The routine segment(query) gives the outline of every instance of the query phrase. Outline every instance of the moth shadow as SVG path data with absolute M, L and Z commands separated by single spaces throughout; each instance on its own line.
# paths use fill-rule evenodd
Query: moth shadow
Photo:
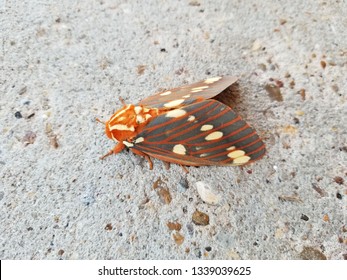
M 234 109 L 239 106 L 242 102 L 241 93 L 240 87 L 238 83 L 234 83 L 219 94 L 212 99 L 214 99 L 226 105 L 236 111 L 238 111 Z

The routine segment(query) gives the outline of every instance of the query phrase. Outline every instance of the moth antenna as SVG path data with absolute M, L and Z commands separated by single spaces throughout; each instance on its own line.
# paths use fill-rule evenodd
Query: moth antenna
M 105 122 L 100 120 L 101 119 L 97 118 L 95 120 L 100 123 L 104 124 L 105 126 Z
M 126 106 L 126 104 L 123 98 L 121 97 L 119 97 L 119 99 L 123 106 Z

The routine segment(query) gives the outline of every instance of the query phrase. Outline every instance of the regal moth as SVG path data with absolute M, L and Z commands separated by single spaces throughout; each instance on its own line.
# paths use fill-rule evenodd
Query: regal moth
M 236 166 L 247 164 L 259 159 L 265 154 L 265 145 L 254 129 L 247 124 L 231 107 L 215 99 L 219 94 L 237 81 L 237 77 L 226 76 L 210 78 L 200 82 L 160 92 L 141 101 L 137 105 L 127 104 L 113 114 L 109 120 L 105 122 L 105 130 L 107 137 L 117 142 L 116 146 L 105 155 L 101 159 L 113 154 L 117 154 L 127 147 L 136 154 L 145 157 L 149 163 L 149 168 L 153 168 L 151 157 L 170 163 L 175 163 L 184 166 L 201 166 L 212 165 L 223 166 L 227 165 Z

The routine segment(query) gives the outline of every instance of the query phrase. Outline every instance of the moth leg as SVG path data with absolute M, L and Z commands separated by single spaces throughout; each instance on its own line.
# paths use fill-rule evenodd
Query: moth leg
M 188 174 L 189 172 L 189 171 L 185 165 L 180 165 L 182 168 L 184 172 Z
M 122 151 L 125 147 L 125 145 L 121 142 L 119 142 L 115 147 L 106 154 L 99 158 L 102 160 L 108 156 L 114 154 L 116 154 Z
M 167 171 L 168 170 L 170 169 L 170 162 L 163 161 L 164 165 Z
M 138 150 L 132 149 L 131 149 L 133 153 L 143 157 L 148 161 L 149 165 L 149 169 L 152 170 L 153 168 L 153 163 L 149 156 L 146 154 Z

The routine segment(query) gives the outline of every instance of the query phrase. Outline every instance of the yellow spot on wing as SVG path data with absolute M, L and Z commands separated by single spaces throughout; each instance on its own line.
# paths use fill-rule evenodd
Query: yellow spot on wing
M 191 92 L 195 93 L 198 92 L 203 91 L 201 90 L 206 89 L 210 86 L 200 86 L 202 87 L 198 87 L 192 88 Z
M 173 152 L 177 154 L 184 155 L 186 154 L 186 149 L 182 144 L 178 144 L 173 147 Z
M 235 150 L 237 148 L 234 146 L 232 146 L 226 149 L 227 150 Z
M 169 108 L 175 107 L 183 103 L 184 101 L 184 99 L 176 99 L 178 100 L 174 100 L 164 104 L 164 107 Z
M 200 130 L 203 131 L 207 131 L 212 129 L 213 127 L 213 125 L 207 124 L 206 124 L 202 126 Z
M 169 91 L 166 91 L 160 94 L 161 96 L 165 96 L 170 94 L 173 92 Z
M 170 110 L 167 114 L 166 112 L 166 117 L 177 118 L 182 116 L 186 114 L 186 111 L 185 111 L 181 109 L 176 109 L 171 111 Z
M 213 132 L 209 134 L 205 137 L 205 140 L 209 141 L 214 140 L 220 139 L 223 135 L 223 133 L 219 131 L 214 131 L 216 132 Z
M 241 157 L 245 155 L 245 152 L 241 150 L 235 150 L 235 151 L 228 153 L 228 155 L 227 156 L 234 159 Z
M 248 156 L 242 156 L 240 157 L 239 157 L 233 160 L 233 164 L 237 164 L 241 165 L 239 164 L 244 164 L 248 162 L 251 158 Z
M 195 116 L 191 115 L 190 117 L 189 115 L 188 121 L 194 121 L 195 120 Z
M 192 91 L 205 89 L 209 87 L 210 86 L 202 86 L 198 87 L 192 88 Z
M 127 146 L 128 147 L 133 147 L 134 146 L 133 143 L 127 142 L 128 141 L 123 141 L 123 144 Z
M 142 137 L 140 137 L 136 139 L 135 142 L 135 143 L 139 143 L 144 141 L 144 138 Z
M 204 83 L 209 84 L 211 84 L 215 82 L 220 80 L 222 78 L 220 77 L 213 77 L 215 78 L 210 78 L 205 80 Z

